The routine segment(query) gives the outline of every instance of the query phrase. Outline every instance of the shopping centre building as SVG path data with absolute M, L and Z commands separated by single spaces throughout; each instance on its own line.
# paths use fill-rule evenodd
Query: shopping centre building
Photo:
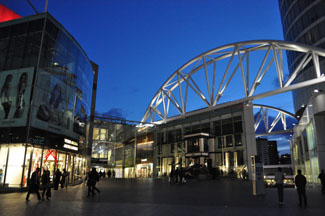
M 294 134 L 291 143 L 291 150 L 294 172 L 296 173 L 299 168 L 306 176 L 308 182 L 314 185 L 319 184 L 318 175 L 321 169 L 325 169 L 325 141 L 323 132 L 325 128 L 324 122 L 325 112 L 324 106 L 325 102 L 324 91 L 325 93 L 325 84 L 321 83 L 312 85 L 293 91 L 293 99 L 296 115 L 299 121 L 294 130 Z M 290 1 L 292 0 L 279 0 L 279 7 L 281 15 L 281 19 L 283 30 L 285 40 L 305 44 L 325 49 L 325 1 L 319 0 L 312 1 L 306 0 Z M 313 56 L 311 60 L 297 77 L 295 82 L 303 81 L 318 77 L 320 74 L 324 75 L 325 65 L 325 58 Z M 299 61 L 306 57 L 300 53 L 289 51 L 287 53 L 289 70 L 292 75 L 299 66 Z M 311 62 L 317 62 L 320 67 L 316 67 Z
M 86 132 L 91 114 L 94 110 L 92 106 L 92 90 L 98 67 L 90 61 L 83 49 L 73 37 L 57 20 L 47 13 L 43 13 L 0 23 L 0 97 L 1 101 L 0 110 L 0 169 L 1 173 L 0 186 L 14 188 L 25 188 L 32 172 L 37 168 L 49 167 L 52 179 L 55 169 L 66 169 L 69 174 L 69 183 L 77 183 L 82 179 L 86 167 L 88 148 Z
M 171 119 L 168 123 L 160 124 L 137 126 L 128 124 L 122 120 L 118 122 L 112 120 L 104 116 L 95 116 L 92 149 L 92 166 L 96 167 L 103 171 L 114 170 L 116 174 L 115 178 L 144 178 L 168 176 L 172 169 L 190 167 L 194 165 L 207 166 L 210 160 L 212 168 L 217 168 L 227 175 L 231 174 L 241 179 L 244 169 L 247 173 L 251 173 L 249 164 L 250 156 L 256 154 L 255 133 L 252 120 L 253 106 L 249 104 L 237 104 L 230 107 L 220 109 L 216 109 L 212 111 L 200 110 L 188 113 L 186 119 L 179 116 Z
M 110 171 L 115 173 L 115 178 L 146 178 L 153 177 L 153 156 L 154 134 L 151 128 L 144 127 L 138 128 L 136 125 L 140 123 L 122 118 L 103 115 L 96 115 L 95 117 L 93 134 L 92 145 L 91 165 L 99 170 L 107 172 Z
M 166 176 L 175 168 L 187 168 L 196 165 L 202 167 L 208 167 L 217 168 L 225 175 L 231 175 L 242 179 L 242 172 L 252 173 L 250 165 L 251 155 L 256 155 L 256 148 L 253 114 L 252 105 L 242 103 L 220 109 L 208 110 L 199 110 L 187 113 L 186 119 L 180 116 L 172 118 L 165 124 L 156 125 L 155 134 L 154 157 L 156 160 L 154 172 L 154 176 Z

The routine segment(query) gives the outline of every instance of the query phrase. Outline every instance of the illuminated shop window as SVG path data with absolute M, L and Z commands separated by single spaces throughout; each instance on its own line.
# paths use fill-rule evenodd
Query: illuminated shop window
M 13 144 L 9 146 L 9 153 L 7 171 L 6 178 L 6 182 L 4 182 L 10 186 L 8 187 L 20 187 L 22 175 L 22 168 L 25 150 L 24 146 L 20 144 L 14 145 Z
M 7 145 L 0 145 L 0 184 L 1 186 L 4 182 L 4 180 L 6 164 L 7 157 L 8 147 Z
M 107 130 L 105 129 L 100 129 L 100 140 L 104 140 L 103 141 L 107 139 Z
M 66 160 L 66 153 L 62 152 L 59 152 L 58 155 L 58 161 L 57 168 L 59 168 L 62 173 L 64 168 L 65 170 Z
M 93 140 L 99 140 L 99 128 L 94 128 L 93 133 Z
M 56 168 L 57 153 L 56 150 L 52 149 L 44 149 L 43 158 L 43 166 L 47 166 L 49 171 L 50 171 L 50 177 L 53 181 L 53 177 L 56 170 L 55 168 Z

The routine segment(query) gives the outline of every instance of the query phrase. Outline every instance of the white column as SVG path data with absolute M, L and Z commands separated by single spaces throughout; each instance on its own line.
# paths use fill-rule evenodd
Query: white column
M 249 178 L 250 180 L 252 179 L 251 160 L 251 156 L 257 154 L 256 145 L 256 138 L 254 124 L 254 120 L 253 107 L 251 103 L 247 103 L 243 108 L 244 125 L 244 129 L 246 144 L 245 142 L 246 150 L 246 156 L 245 163 L 248 169 Z

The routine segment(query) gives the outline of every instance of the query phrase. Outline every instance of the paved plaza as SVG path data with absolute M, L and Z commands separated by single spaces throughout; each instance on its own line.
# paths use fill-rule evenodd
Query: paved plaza
M 284 216 L 287 215 L 325 215 L 325 196 L 320 193 L 319 188 L 315 189 L 307 189 L 307 193 L 309 204 L 308 208 L 299 208 L 297 205 L 297 194 L 295 189 L 291 188 L 286 188 L 284 197 L 285 205 L 279 206 L 277 200 L 277 194 L 276 189 L 267 189 L 265 197 L 253 197 L 251 184 L 247 181 L 223 180 L 191 181 L 184 185 L 170 185 L 167 180 L 159 179 L 101 179 L 98 187 L 102 192 L 89 198 L 86 197 L 87 193 L 87 187 L 83 185 L 72 186 L 66 189 L 60 189 L 57 191 L 52 191 L 52 197 L 50 201 L 38 202 L 35 194 L 31 195 L 29 203 L 25 201 L 26 193 L 14 193 L 0 194 L 0 215 L 11 216 L 36 216 L 40 215 L 44 216 L 57 215 L 63 216 L 78 215 L 93 215 L 97 216 L 102 215 L 152 215 L 156 216 L 165 215 L 171 216 L 175 215 L 179 216 L 184 215 L 188 216 L 211 215 L 274 215 Z

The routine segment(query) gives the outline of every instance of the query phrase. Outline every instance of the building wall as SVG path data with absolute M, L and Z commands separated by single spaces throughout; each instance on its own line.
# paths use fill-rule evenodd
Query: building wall
M 89 59 L 81 47 L 62 25 L 57 22 L 52 16 L 46 13 L 36 15 L 1 23 L 0 24 L 0 97 L 1 101 L 0 112 L 0 148 L 1 160 L 0 169 L 2 169 L 3 176 L 1 184 L 11 187 L 24 187 L 31 174 L 37 167 L 48 166 L 52 176 L 56 168 L 68 170 L 70 183 L 81 180 L 85 167 L 84 154 L 86 146 L 85 133 L 91 108 L 91 97 L 93 77 L 93 73 Z M 11 174 L 14 169 L 15 175 Z
M 313 110 L 325 103 L 322 99 L 317 102 L 320 98 L 313 92 L 316 88 L 323 92 L 325 91 L 325 83 L 320 84 L 297 90 L 293 92 L 294 107 L 297 115 L 301 116 L 299 123 L 295 128 L 294 138 L 291 142 L 292 159 L 295 170 L 302 169 L 305 173 L 309 182 L 314 185 L 319 183 L 317 177 L 320 168 L 324 168 L 323 153 L 324 152 L 323 135 L 321 131 L 324 131 L 323 118 L 323 113 Z M 321 0 L 279 0 L 279 5 L 281 16 L 284 35 L 285 40 L 306 44 L 325 49 L 325 1 Z M 301 81 L 316 77 L 316 73 L 310 62 L 301 74 L 297 77 L 297 81 Z M 293 52 L 287 52 L 288 63 L 291 74 L 297 66 L 297 61 L 303 57 Z M 321 71 L 325 71 L 325 60 L 321 57 L 320 62 Z
M 256 141 L 257 151 L 257 155 L 261 158 L 264 165 L 269 165 L 270 163 L 269 157 L 268 144 L 268 140 L 266 139 L 257 139 Z
M 208 166 L 207 161 L 211 158 L 213 168 L 217 168 L 222 171 L 224 175 L 231 175 L 240 177 L 243 170 L 250 171 L 250 156 L 256 154 L 255 132 L 252 126 L 254 122 L 251 106 L 247 106 L 240 104 L 235 106 L 203 113 L 195 115 L 187 114 L 186 118 L 177 119 L 155 127 L 154 160 L 154 176 L 167 176 L 173 167 L 184 167 L 195 164 Z M 208 152 L 205 155 L 197 159 L 189 155 L 188 142 L 195 142 L 195 140 L 190 140 L 189 135 L 202 134 L 208 134 L 208 138 L 196 138 L 199 145 L 203 148 L 201 144 L 206 142 L 208 149 L 199 152 Z
M 285 40 L 310 45 L 325 49 L 325 1 L 321 0 L 279 0 L 279 5 L 284 36 Z M 294 107 L 296 112 L 300 109 L 303 104 L 307 104 L 315 88 L 325 91 L 325 83 L 316 85 L 301 89 L 295 90 L 293 93 Z M 291 74 L 297 66 L 297 61 L 302 58 L 302 55 L 292 51 L 288 51 L 287 54 L 289 70 Z M 306 79 L 315 78 L 315 71 L 311 64 L 311 62 L 301 74 L 297 78 L 298 82 Z M 324 71 L 325 67 L 325 62 L 322 57 L 320 60 L 321 67 L 321 71 Z
M 268 147 L 270 164 L 273 165 L 278 164 L 279 162 L 279 156 L 277 148 L 277 141 L 268 141 Z
M 116 123 L 107 120 L 103 117 L 95 116 L 92 144 L 91 165 L 92 167 L 96 167 L 107 171 L 110 170 L 115 170 L 117 179 L 118 178 L 126 177 L 124 178 L 134 177 L 134 144 L 135 126 L 126 124 Z
M 307 105 L 305 110 L 300 120 L 298 125 L 294 129 L 294 136 L 291 142 L 292 159 L 294 167 L 295 173 L 299 168 L 305 174 L 310 185 L 315 186 L 319 184 L 318 174 L 320 173 L 320 170 L 325 168 L 324 155 L 325 157 L 323 132 L 325 127 L 324 122 L 325 118 L 324 117 L 325 108 L 324 105 L 325 101 L 325 97 L 323 92 L 312 97 Z

